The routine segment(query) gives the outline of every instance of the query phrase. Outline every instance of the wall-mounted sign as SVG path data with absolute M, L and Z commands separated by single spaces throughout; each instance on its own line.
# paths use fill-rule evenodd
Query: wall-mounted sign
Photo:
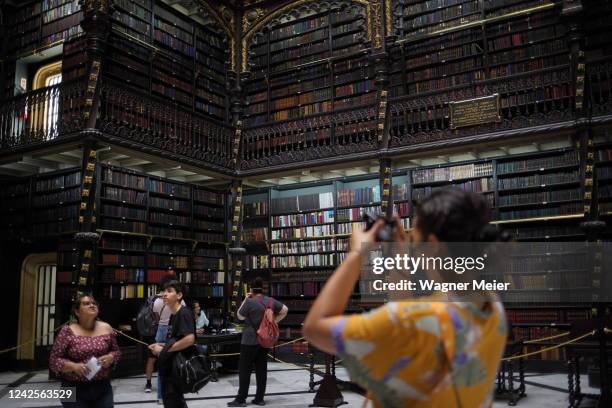
M 486 123 L 501 121 L 499 94 L 478 98 L 461 101 L 449 102 L 450 112 L 450 125 L 451 129 L 455 129 L 461 127 L 473 126 Z

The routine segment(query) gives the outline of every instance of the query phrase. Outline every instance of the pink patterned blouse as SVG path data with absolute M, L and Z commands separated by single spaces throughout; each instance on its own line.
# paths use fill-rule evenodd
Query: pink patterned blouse
M 112 353 L 114 357 L 114 364 L 118 361 L 121 353 L 118 346 L 115 332 L 98 336 L 86 336 L 76 335 L 67 324 L 60 331 L 54 342 L 49 362 L 50 369 L 66 380 L 71 381 L 88 381 L 85 377 L 72 373 L 61 373 L 61 370 L 66 362 L 85 363 L 93 356 L 100 357 L 106 354 Z M 109 367 L 103 367 L 92 380 L 99 380 L 107 378 L 112 365 Z

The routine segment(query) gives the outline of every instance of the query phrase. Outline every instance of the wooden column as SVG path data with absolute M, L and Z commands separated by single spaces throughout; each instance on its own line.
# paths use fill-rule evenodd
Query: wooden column
M 96 218 L 96 202 L 95 197 L 97 173 L 98 166 L 97 159 L 97 152 L 93 141 L 86 141 L 83 147 L 83 151 L 81 181 L 81 200 L 79 210 L 79 231 L 75 236 L 75 241 L 77 241 L 79 253 L 79 265 L 77 285 L 77 289 L 78 293 L 84 293 L 91 292 L 95 275 L 95 252 L 99 235 L 95 232 Z
M 242 300 L 242 279 L 243 259 L 246 251 L 241 245 L 242 223 L 242 180 L 233 180 L 231 190 L 231 205 L 230 209 L 231 219 L 229 256 L 231 267 L 231 273 L 229 282 L 231 286 L 231 295 L 229 301 L 228 309 L 230 313 L 230 320 L 234 318 Z
M 83 6 L 84 17 L 80 24 L 84 31 L 87 39 L 87 51 L 89 59 L 88 69 L 87 84 L 85 95 L 84 123 L 86 128 L 95 128 L 99 103 L 99 81 L 102 65 L 102 60 L 106 47 L 107 38 L 111 29 L 111 25 L 109 11 L 109 1 L 105 0 L 85 0 Z

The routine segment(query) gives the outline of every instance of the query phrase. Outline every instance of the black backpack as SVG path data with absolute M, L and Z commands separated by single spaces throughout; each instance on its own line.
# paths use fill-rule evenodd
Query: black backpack
M 136 320 L 137 329 L 141 336 L 146 337 L 152 337 L 156 336 L 157 331 L 159 322 L 159 315 L 153 312 L 153 306 L 155 301 L 158 297 L 158 295 L 151 295 L 147 300 L 138 313 Z
M 211 363 L 207 356 L 199 353 L 196 347 L 192 346 L 178 352 L 174 353 L 172 364 L 172 376 L 183 393 L 196 393 L 206 385 L 211 380 Z

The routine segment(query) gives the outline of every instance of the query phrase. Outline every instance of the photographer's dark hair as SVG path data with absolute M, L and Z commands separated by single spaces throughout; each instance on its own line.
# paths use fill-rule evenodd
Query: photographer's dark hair
M 416 226 L 423 234 L 425 240 L 432 233 L 442 242 L 484 242 L 507 241 L 507 234 L 500 232 L 496 226 L 489 224 L 491 214 L 491 210 L 488 203 L 482 194 L 464 191 L 457 188 L 451 187 L 434 191 L 419 204 L 416 210 Z
M 263 293 L 263 281 L 261 277 L 257 277 L 253 279 L 251 283 L 251 291 L 254 293 Z
M 163 288 L 165 290 L 169 288 L 173 288 L 177 293 L 181 293 L 183 295 L 183 299 L 186 295 L 186 289 L 184 285 L 180 282 L 176 280 L 171 280 L 164 285 Z
M 76 311 L 80 308 L 82 299 L 86 297 L 89 297 L 92 301 L 97 303 L 93 295 L 89 293 L 79 293 L 74 299 L 71 306 L 71 315 L 77 322 L 78 320 L 78 316 L 76 315 Z

